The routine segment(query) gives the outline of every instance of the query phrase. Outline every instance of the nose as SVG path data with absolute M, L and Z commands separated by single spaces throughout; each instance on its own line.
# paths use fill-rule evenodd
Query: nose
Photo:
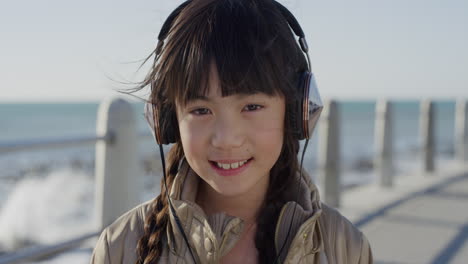
M 219 118 L 214 125 L 211 137 L 211 144 L 216 148 L 226 150 L 237 148 L 242 146 L 245 140 L 245 129 L 243 128 L 242 121 L 235 118 L 231 117 L 224 116 L 224 118 Z

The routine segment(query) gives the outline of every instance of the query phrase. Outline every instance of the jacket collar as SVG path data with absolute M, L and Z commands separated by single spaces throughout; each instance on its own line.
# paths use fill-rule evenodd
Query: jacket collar
M 171 199 L 176 213 L 179 218 L 191 247 L 194 255 L 198 263 L 219 263 L 219 259 L 230 251 L 241 236 L 244 225 L 244 220 L 222 213 L 215 214 L 208 217 L 200 206 L 195 202 L 200 178 L 189 166 L 185 159 L 181 164 L 179 171 L 174 180 L 170 194 Z M 176 220 L 172 214 L 170 214 L 170 224 L 167 231 L 168 244 L 173 254 L 181 257 L 190 256 L 183 237 L 178 228 Z
M 275 232 L 275 244 L 276 250 L 280 255 L 281 263 L 289 262 L 296 263 L 292 258 L 294 256 L 287 256 L 290 252 L 289 248 L 303 248 L 303 255 L 314 254 L 324 249 L 322 233 L 321 229 L 317 221 L 321 215 L 322 209 L 318 189 L 314 183 L 310 180 L 310 176 L 303 170 L 303 175 L 297 174 L 295 178 L 296 184 L 292 184 L 290 189 L 286 191 L 286 197 L 289 201 L 281 209 Z
M 222 213 L 207 217 L 202 208 L 195 202 L 200 178 L 190 167 L 187 162 L 183 160 L 173 183 L 170 195 L 174 208 L 186 235 L 199 263 L 217 263 L 221 257 L 228 253 L 239 239 L 244 227 L 244 220 Z M 317 252 L 323 249 L 323 244 L 320 227 L 316 222 L 321 213 L 321 206 L 317 187 L 312 183 L 308 174 L 304 171 L 302 177 L 298 174 L 295 178 L 296 184 L 292 184 L 292 188 L 286 192 L 286 197 L 290 201 L 283 206 L 276 227 L 275 242 L 277 253 L 284 246 L 280 256 L 282 264 L 286 258 L 290 247 L 307 246 L 308 254 Z M 168 244 L 173 254 L 183 257 L 189 253 L 182 235 L 177 227 L 176 219 L 170 214 L 170 225 L 167 230 Z

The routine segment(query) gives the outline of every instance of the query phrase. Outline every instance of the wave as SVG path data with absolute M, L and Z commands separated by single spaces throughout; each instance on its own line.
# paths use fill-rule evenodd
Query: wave
M 91 175 L 76 171 L 68 170 L 59 170 L 51 173 L 45 177 L 32 175 L 20 181 L 11 192 L 0 211 L 0 251 L 13 251 L 26 246 L 48 244 L 59 242 L 95 230 L 95 221 L 93 221 L 94 199 L 94 181 Z

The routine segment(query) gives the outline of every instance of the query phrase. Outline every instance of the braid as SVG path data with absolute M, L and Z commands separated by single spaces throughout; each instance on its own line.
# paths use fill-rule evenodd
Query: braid
M 164 239 L 165 233 L 169 220 L 169 204 L 167 198 L 167 191 L 164 182 L 164 178 L 161 178 L 161 193 L 155 198 L 151 204 L 151 209 L 150 213 L 145 220 L 144 230 L 144 234 L 137 243 L 137 260 L 136 264 L 145 264 L 156 263 L 159 259 L 163 251 Z M 176 143 L 171 149 L 168 154 L 167 162 L 168 166 L 166 170 L 167 179 L 167 186 L 170 191 L 173 181 L 177 173 L 179 164 L 183 156 L 183 151 L 180 143 Z

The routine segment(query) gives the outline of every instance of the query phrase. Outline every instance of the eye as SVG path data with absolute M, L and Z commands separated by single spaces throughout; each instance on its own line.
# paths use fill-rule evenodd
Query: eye
M 193 110 L 189 113 L 191 113 L 195 115 L 206 115 L 210 113 L 210 110 L 206 108 L 198 108 Z
M 254 111 L 262 109 L 263 107 L 262 105 L 254 104 L 249 104 L 245 106 L 244 109 L 244 110 L 249 111 Z

